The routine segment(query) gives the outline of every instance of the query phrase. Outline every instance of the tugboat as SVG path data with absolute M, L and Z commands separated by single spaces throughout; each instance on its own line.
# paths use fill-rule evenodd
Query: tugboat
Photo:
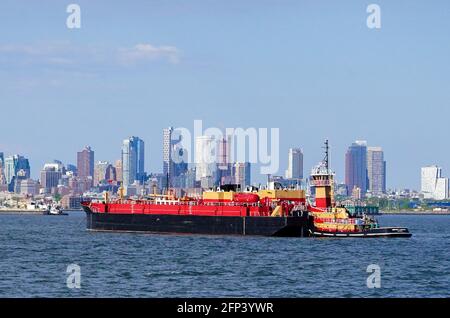
M 334 201 L 334 173 L 329 167 L 329 145 L 328 140 L 325 143 L 325 159 L 311 171 L 310 187 L 315 191 L 315 205 L 308 203 L 308 210 L 313 219 L 313 227 L 310 231 L 311 235 L 317 237 L 345 237 L 364 238 L 387 237 L 402 237 L 407 238 L 413 236 L 406 227 L 381 227 L 376 219 L 366 215 L 358 216 L 354 216 L 343 206 L 337 207 Z

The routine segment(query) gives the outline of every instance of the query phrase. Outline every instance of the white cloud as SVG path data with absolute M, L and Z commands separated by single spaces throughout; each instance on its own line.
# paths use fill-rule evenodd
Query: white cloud
M 60 42 L 62 43 L 46 44 L 47 45 L 39 44 L 28 45 L 20 44 L 8 44 L 0 45 L 0 54 L 11 54 L 33 56 L 51 56 L 69 51 L 71 48 L 70 44 L 65 42 Z
M 141 62 L 163 59 L 167 60 L 170 64 L 178 64 L 180 61 L 180 52 L 176 47 L 172 46 L 154 46 L 150 44 L 138 44 L 131 48 L 127 48 L 119 49 L 119 59 L 121 63 L 128 64 L 135 64 Z
M 65 65 L 69 65 L 74 63 L 73 47 L 67 43 L 57 43 L 55 44 L 49 44 L 45 45 L 41 44 L 26 45 L 22 44 L 10 44 L 0 45 L 0 62 L 6 62 L 10 65 L 28 65 L 32 64 L 37 65 L 54 65 L 58 66 Z
M 166 61 L 172 64 L 178 64 L 180 61 L 180 51 L 175 46 L 156 46 L 146 43 L 141 43 L 129 48 L 110 48 L 95 46 L 81 46 L 68 43 L 54 43 L 52 44 L 8 44 L 0 45 L 0 64 L 3 62 L 11 65 L 20 64 L 51 65 L 55 67 L 67 66 L 78 67 L 87 66 L 114 65 L 123 66 L 160 61 Z

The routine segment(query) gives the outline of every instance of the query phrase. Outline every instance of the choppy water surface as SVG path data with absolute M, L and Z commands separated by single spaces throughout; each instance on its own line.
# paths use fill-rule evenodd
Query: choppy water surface
M 0 297 L 224 297 L 450 297 L 450 216 L 379 216 L 381 225 L 408 226 L 414 235 L 412 239 L 334 239 L 207 236 L 187 235 L 183 236 L 116 233 L 94 233 L 85 230 L 85 214 L 80 212 L 71 212 L 69 216 L 0 215 Z M 81 268 L 81 289 L 69 289 L 66 285 L 67 274 L 66 269 L 69 264 L 78 264 Z M 371 263 L 381 267 L 381 289 L 367 289 L 367 268 Z

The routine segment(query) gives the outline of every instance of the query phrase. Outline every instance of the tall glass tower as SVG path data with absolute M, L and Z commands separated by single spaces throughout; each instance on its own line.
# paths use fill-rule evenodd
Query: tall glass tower
M 4 159 L 4 166 L 5 164 L 4 170 L 6 182 L 8 185 L 8 191 L 14 191 L 15 181 L 18 179 L 26 179 L 30 178 L 30 167 L 29 160 L 22 156 L 18 155 L 14 155 Z
M 145 157 L 144 153 L 145 151 L 144 145 L 144 141 L 137 137 L 133 136 L 129 138 L 124 140 L 122 146 L 122 175 L 123 183 L 125 187 L 132 184 L 136 181 L 143 183 L 145 180 L 145 167 L 144 163 Z
M 355 188 L 359 188 L 361 192 L 361 196 L 365 196 L 368 189 L 368 182 L 367 159 L 367 141 L 356 141 L 348 148 L 345 159 L 345 182 L 350 195 Z
M 179 130 L 172 127 L 168 127 L 163 129 L 163 161 L 164 187 L 169 187 L 173 186 L 174 178 L 186 173 L 188 169 L 188 149 L 183 148 L 182 141 L 182 136 Z M 168 181 L 168 185 L 166 184 Z
M 369 182 L 368 187 L 372 194 L 377 195 L 382 194 L 386 192 L 386 162 L 384 159 L 384 153 L 381 147 L 368 147 L 367 152 L 367 160 L 368 178 Z
M 289 149 L 288 160 L 288 168 L 286 171 L 285 175 L 287 179 L 296 179 L 298 180 L 303 179 L 303 153 L 301 149 L 299 148 L 291 148 Z

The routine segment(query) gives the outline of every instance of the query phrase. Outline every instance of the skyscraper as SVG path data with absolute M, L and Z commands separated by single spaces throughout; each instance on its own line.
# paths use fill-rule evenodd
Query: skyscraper
M 4 172 L 4 156 L 3 152 L 0 152 L 0 184 L 4 184 L 5 183 Z
M 165 179 L 169 178 L 169 187 L 170 185 L 170 180 L 171 180 L 173 176 L 172 157 L 172 137 L 173 129 L 172 127 L 168 127 L 163 129 L 163 173 L 165 177 Z
M 20 180 L 19 179 L 18 184 L 16 187 L 16 193 L 19 193 L 23 195 L 34 195 L 38 194 L 38 185 L 36 181 L 31 179 L 23 179 L 25 180 Z
M 50 193 L 52 189 L 57 187 L 62 177 L 64 168 L 63 167 L 59 162 L 55 162 L 53 163 L 49 163 L 45 164 L 40 174 L 40 181 L 41 185 L 45 190 L 46 193 Z
M 120 159 L 116 160 L 116 161 L 114 166 L 116 174 L 116 181 L 118 182 L 122 182 L 123 180 L 122 172 L 123 172 L 122 164 L 122 160 Z
M 94 175 L 94 151 L 88 146 L 86 146 L 83 150 L 77 153 L 77 172 L 79 177 L 82 178 L 93 177 Z
M 421 168 L 421 191 L 425 199 L 443 200 L 449 198 L 449 178 L 442 178 L 442 168 L 435 165 L 429 166 Z
M 171 126 L 167 128 L 163 129 L 163 164 L 164 186 L 166 186 L 165 183 L 169 182 L 169 186 L 173 186 L 173 180 L 174 178 L 186 173 L 188 169 L 188 156 L 187 149 L 183 148 L 181 143 L 182 137 L 180 134 L 176 135 L 178 131 L 173 129 Z
M 105 176 L 105 181 L 109 183 L 115 181 L 117 181 L 117 175 L 116 168 L 111 164 L 109 164 L 106 169 Z
M 4 159 L 4 165 L 5 165 L 4 169 L 5 179 L 8 186 L 8 191 L 13 192 L 15 187 L 15 183 L 18 179 L 23 180 L 30 178 L 30 167 L 29 160 L 22 156 L 18 155 L 14 155 Z
M 109 176 L 107 176 L 108 168 L 109 170 L 111 166 L 112 167 L 110 163 L 106 161 L 98 161 L 95 165 L 94 173 L 94 177 L 93 182 L 94 180 L 94 186 L 98 186 L 101 183 L 109 180 Z
M 348 193 L 352 193 L 352 191 L 356 188 L 360 189 L 362 198 L 364 197 L 368 189 L 367 162 L 367 141 L 355 141 L 349 148 L 346 154 L 345 159 L 345 182 L 348 189 Z
M 66 172 L 71 172 L 72 175 L 77 175 L 77 167 L 73 164 L 67 164 L 66 167 Z
M 232 142 L 232 136 L 226 136 L 218 140 L 217 159 L 217 171 L 219 180 L 221 185 L 234 183 L 233 178 L 234 178 L 233 173 L 234 168 L 231 163 L 231 156 L 232 158 L 231 150 L 233 145 Z
M 368 188 L 372 194 L 377 195 L 382 194 L 386 192 L 386 162 L 384 159 L 384 155 L 383 151 L 381 147 L 367 147 L 367 159 L 368 181 L 369 181 Z
M 145 145 L 143 140 L 137 137 L 130 137 L 135 140 L 134 141 L 136 146 L 136 150 L 137 154 L 136 159 L 136 169 L 137 167 L 136 176 L 136 180 L 137 180 L 142 184 L 144 183 L 146 178 L 145 165 Z
M 195 157 L 196 169 L 196 181 L 200 181 L 208 187 L 214 186 L 216 182 L 217 172 L 217 164 L 216 151 L 217 143 L 216 139 L 212 136 L 198 136 L 196 139 L 196 145 L 195 149 L 196 153 Z M 208 182 L 204 181 L 208 179 Z
M 288 168 L 286 171 L 285 177 L 288 179 L 296 179 L 298 180 L 303 179 L 303 153 L 301 149 L 299 148 L 291 148 L 289 149 L 288 158 Z
M 234 170 L 235 184 L 236 184 L 240 185 L 241 189 L 241 190 L 245 190 L 246 187 L 251 185 L 251 164 L 248 162 L 242 163 L 238 162 L 233 165 L 234 166 Z
M 145 181 L 144 162 L 144 141 L 137 137 L 133 136 L 123 141 L 122 150 L 122 173 L 123 185 L 126 187 L 132 184 L 136 181 L 143 183 Z
M 226 170 L 229 168 L 228 165 L 230 162 L 231 158 L 232 136 L 227 136 L 220 139 L 219 138 L 217 149 L 217 160 L 218 168 L 222 170 Z

